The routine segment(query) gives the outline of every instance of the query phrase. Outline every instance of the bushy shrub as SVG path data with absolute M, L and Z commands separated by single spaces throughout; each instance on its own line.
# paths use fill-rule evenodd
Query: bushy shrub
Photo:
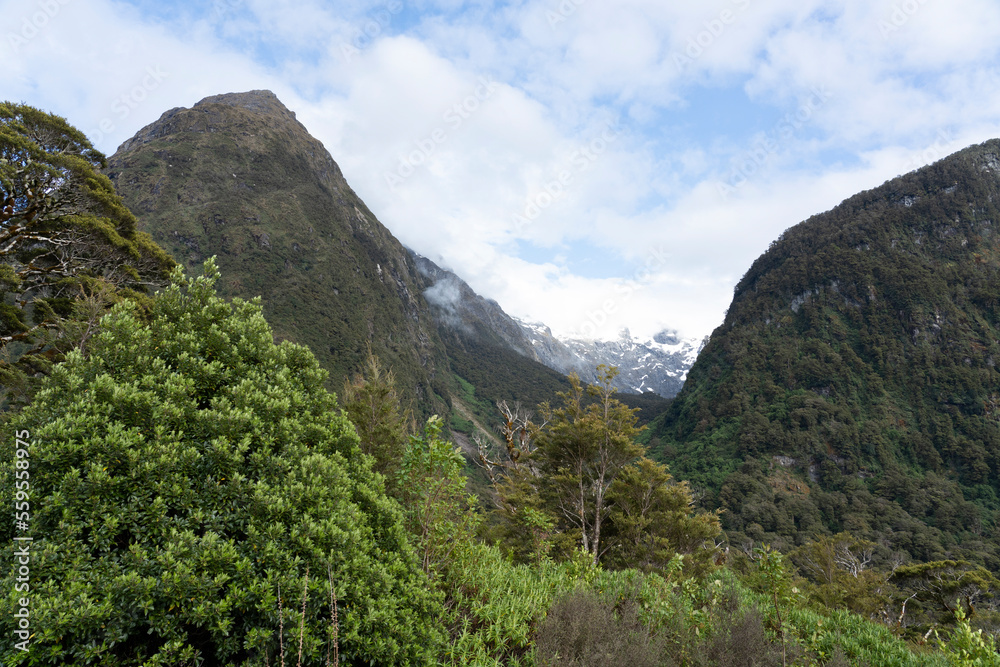
M 311 573 L 304 608 L 303 665 L 323 665 L 332 632 L 328 567 L 339 599 L 340 658 L 364 664 L 421 664 L 435 654 L 443 637 L 436 624 L 441 611 L 408 541 L 398 505 L 386 497 L 381 477 L 374 473 L 352 427 L 323 386 L 325 375 L 308 349 L 288 343 L 275 344 L 258 302 L 225 302 L 214 294 L 217 271 L 207 262 L 203 278 L 185 279 L 175 271 L 172 286 L 156 298 L 146 324 L 124 303 L 103 319 L 101 333 L 86 357 L 76 351 L 47 378 L 34 403 L 11 420 L 13 429 L 30 431 L 31 536 L 30 614 L 34 633 L 29 652 L 13 658 L 41 665 L 257 665 L 278 663 L 279 627 L 285 626 L 284 648 L 292 665 L 297 651 L 306 570 Z M 3 437 L 0 503 L 12 508 L 14 439 Z M 1 631 L 9 639 L 15 597 L 12 575 L 5 572 Z M 12 526 L 6 521 L 0 531 L 5 545 L 13 544 Z M 279 620 L 279 586 L 285 614 Z
M 781 647 L 771 641 L 764 627 L 764 617 L 757 608 L 751 606 L 733 610 L 723 614 L 716 622 L 717 632 L 706 644 L 703 664 L 719 667 L 768 667 L 782 665 Z
M 948 658 L 950 663 L 958 667 L 1000 667 L 1000 655 L 996 641 L 990 636 L 984 636 L 982 630 L 973 630 L 960 606 L 955 612 L 956 624 L 947 642 L 938 639 L 939 646 Z

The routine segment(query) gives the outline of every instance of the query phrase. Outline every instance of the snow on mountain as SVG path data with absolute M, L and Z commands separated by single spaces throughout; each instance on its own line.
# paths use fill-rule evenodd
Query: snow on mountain
M 615 384 L 620 391 L 632 393 L 654 392 L 662 396 L 671 397 L 679 392 L 690 368 L 707 339 L 681 338 L 675 332 L 666 330 L 644 340 L 633 337 L 628 329 L 623 329 L 617 339 L 604 341 L 555 337 L 545 324 L 518 321 L 539 360 L 554 369 L 564 373 L 576 372 L 584 381 L 593 382 L 596 378 L 595 371 L 597 364 L 616 365 L 620 372 Z
M 452 272 L 437 265 L 427 258 L 410 251 L 418 270 L 432 285 L 424 294 L 438 322 L 445 327 L 482 340 L 505 346 L 556 371 L 566 374 L 576 372 L 584 382 L 596 382 L 596 367 L 600 364 L 619 367 L 619 374 L 613 386 L 623 393 L 640 393 L 651 392 L 670 398 L 679 392 L 690 368 L 707 339 L 682 339 L 674 331 L 664 331 L 646 340 L 634 339 L 626 328 L 615 341 L 594 341 L 556 337 L 545 324 L 523 322 L 510 316 L 494 301 L 478 295 L 460 278 Z

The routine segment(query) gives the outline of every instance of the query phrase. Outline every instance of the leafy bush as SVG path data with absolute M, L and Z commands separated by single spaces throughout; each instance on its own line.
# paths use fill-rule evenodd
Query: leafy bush
M 996 642 L 992 637 L 984 637 L 981 629 L 973 631 L 961 608 L 956 610 L 957 625 L 947 642 L 938 639 L 939 646 L 951 663 L 957 667 L 1000 667 L 1000 656 Z
M 352 663 L 413 664 L 428 660 L 444 637 L 436 624 L 441 609 L 408 543 L 398 505 L 385 496 L 382 481 L 359 449 L 356 433 L 323 386 L 325 374 L 307 349 L 287 342 L 277 346 L 256 302 L 223 302 L 213 291 L 218 274 L 210 261 L 203 277 L 186 280 L 176 270 L 172 286 L 153 300 L 150 323 L 142 323 L 128 304 L 120 304 L 102 322 L 102 332 L 86 357 L 75 351 L 46 380 L 34 403 L 12 419 L 12 427 L 31 431 L 31 621 L 34 632 L 30 653 L 15 656 L 15 662 L 45 665 L 173 665 L 200 662 L 217 665 L 277 664 L 279 644 L 297 649 L 301 607 L 305 664 L 322 664 L 332 635 L 328 567 L 339 599 L 340 656 Z M 12 437 L 3 437 L 0 502 L 13 506 Z M 15 596 L 12 574 L 5 575 L 0 628 L 9 638 Z M 14 543 L 9 522 L 0 531 L 6 545 Z M 307 571 L 313 573 L 300 608 Z M 278 638 L 279 626 L 295 637 Z M 279 589 L 285 614 L 279 619 Z
M 407 526 L 416 537 L 419 545 L 422 567 L 428 574 L 442 570 L 451 558 L 455 548 L 466 544 L 474 538 L 479 517 L 475 512 L 476 498 L 466 492 L 466 479 L 462 473 L 464 461 L 459 449 L 441 438 L 442 420 L 435 415 L 428 419 L 423 436 L 411 435 L 400 466 L 398 486 Z

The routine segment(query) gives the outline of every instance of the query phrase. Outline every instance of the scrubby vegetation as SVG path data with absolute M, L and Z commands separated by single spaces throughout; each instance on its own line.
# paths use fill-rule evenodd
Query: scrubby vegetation
M 984 297 L 996 272 L 943 262 L 960 231 L 979 253 L 986 235 L 985 209 L 940 233 L 935 256 L 914 240 L 894 277 L 875 261 L 859 260 L 885 293 L 858 307 L 865 290 L 818 291 L 784 314 L 782 274 L 820 271 L 800 257 L 817 250 L 795 232 L 747 273 L 728 320 L 734 333 L 716 337 L 669 416 L 647 431 L 610 386 L 616 369 L 599 367 L 596 386 L 520 378 L 503 401 L 506 376 L 477 372 L 466 347 L 449 376 L 415 373 L 434 397 L 417 410 L 372 349 L 349 370 L 340 401 L 328 389 L 328 375 L 308 348 L 275 339 L 260 302 L 222 299 L 214 260 L 194 279 L 176 269 L 155 297 L 143 292 L 138 270 L 112 298 L 89 300 L 84 320 L 76 304 L 38 301 L 37 331 L 8 306 L 6 328 L 23 341 L 3 340 L 10 371 L 26 389 L 0 415 L 0 501 L 9 509 L 17 498 L 15 480 L 30 480 L 31 590 L 19 589 L 13 567 L 3 573 L 0 629 L 11 638 L 22 596 L 29 595 L 32 633 L 24 650 L 4 648 L 7 665 L 635 665 L 1000 666 L 996 635 L 1000 621 L 993 513 L 996 509 L 991 340 L 966 350 L 963 334 L 992 335 L 992 310 L 955 309 Z M 920 323 L 951 343 L 890 335 L 875 300 L 917 308 L 898 280 L 939 280 L 921 262 L 941 271 L 952 302 L 931 303 Z M 471 410 L 447 421 L 459 428 L 489 421 L 497 435 L 479 437 L 478 471 L 447 436 L 445 420 L 432 414 L 417 432 L 413 415 L 452 399 Z M 47 364 L 28 380 L 13 343 L 53 344 L 39 334 L 48 329 L 67 332 Z M 872 244 L 894 249 L 893 237 L 861 224 L 844 230 L 848 250 L 834 252 L 840 265 Z M 862 221 L 885 214 L 890 191 L 845 204 Z M 130 235 L 125 215 L 122 251 L 162 258 L 145 237 Z M 17 464 L 14 434 L 30 433 L 30 466 Z M 9 564 L 16 550 L 14 525 L 0 525 Z M 549 392 L 536 411 L 515 401 Z M 779 321 L 750 306 L 774 301 Z M 75 286 L 97 285 L 103 278 L 84 271 Z M 904 373 L 923 369 L 922 383 L 905 383 Z M 7 307 L 19 282 L 5 278 Z M 957 287 L 963 281 L 980 289 L 975 299 Z M 470 493 L 469 475 L 479 475 L 479 497 Z M 89 183 L 111 198 L 106 181 Z
M 811 600 L 820 587 L 795 578 L 788 559 L 764 547 L 722 566 L 727 552 L 713 541 L 715 516 L 693 510 L 690 492 L 630 444 L 635 415 L 598 386 L 598 401 L 580 409 L 578 382 L 543 427 L 526 426 L 538 444 L 522 453 L 540 475 L 565 476 L 568 469 L 599 471 L 600 446 L 566 460 L 568 442 L 599 444 L 620 448 L 620 466 L 606 490 L 616 506 L 606 508 L 607 531 L 598 539 L 589 519 L 581 529 L 557 515 L 560 490 L 542 491 L 535 503 L 544 535 L 526 532 L 495 544 L 478 540 L 475 533 L 501 535 L 503 507 L 485 516 L 465 490 L 464 460 L 442 436 L 440 419 L 430 419 L 423 433 L 408 436 L 391 500 L 348 421 L 323 386 L 324 376 L 307 350 L 286 342 L 276 346 L 256 304 L 221 301 L 212 288 L 216 275 L 210 263 L 200 279 L 173 278 L 174 284 L 152 301 L 148 322 L 123 303 L 106 316 L 88 354 L 75 351 L 46 378 L 32 406 L 7 415 L 6 427 L 32 432 L 33 527 L 32 614 L 38 629 L 29 653 L 10 654 L 11 664 L 277 664 L 281 654 L 304 665 L 323 664 L 334 643 L 342 661 L 387 664 L 565 665 L 583 664 L 719 665 L 732 664 L 947 664 L 947 656 L 989 655 L 992 640 L 967 625 L 960 605 L 954 632 L 944 618 L 935 625 L 947 650 L 919 654 L 889 627 Z M 386 373 L 356 380 L 362 395 L 383 397 L 390 424 L 401 414 L 392 394 L 367 384 L 390 381 Z M 629 497 L 648 497 L 652 521 L 639 533 L 629 532 L 638 515 Z M 2 473 L 5 503 L 12 502 L 13 468 L 8 450 Z M 965 581 L 932 593 L 961 603 Z M 15 593 L 8 574 L 4 607 L 9 626 Z M 977 576 L 974 569 L 952 563 L 949 577 Z M 595 496 L 589 497 L 584 511 L 596 517 Z M 943 566 L 922 579 L 939 581 Z M 636 546 L 636 533 L 650 538 Z
M 317 665 L 330 640 L 329 583 L 339 597 L 339 654 L 347 660 L 410 665 L 432 657 L 444 637 L 437 623 L 441 602 L 419 567 L 398 504 L 386 497 L 383 482 L 359 447 L 356 433 L 323 385 L 326 376 L 308 350 L 288 342 L 276 345 L 256 303 L 222 301 L 212 289 L 218 275 L 210 261 L 202 278 L 184 279 L 175 272 L 173 285 L 153 300 L 147 324 L 126 301 L 102 320 L 102 330 L 85 355 L 75 350 L 44 382 L 33 404 L 8 419 L 9 428 L 31 433 L 31 616 L 36 632 L 21 664 L 131 665 L 150 664 L 260 664 L 277 661 L 280 643 L 291 652 L 291 639 L 279 636 L 279 628 L 298 629 L 297 600 L 312 573 L 305 603 L 304 656 Z M 1 474 L 3 506 L 14 506 L 13 430 L 6 430 Z M 19 595 L 9 569 L 3 581 L 3 634 L 12 636 L 12 613 Z M 6 545 L 13 545 L 13 523 L 5 521 L 0 530 Z

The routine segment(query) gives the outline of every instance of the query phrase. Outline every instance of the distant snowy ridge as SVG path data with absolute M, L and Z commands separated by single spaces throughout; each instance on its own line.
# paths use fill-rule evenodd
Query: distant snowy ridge
M 616 384 L 619 390 L 632 393 L 654 392 L 662 396 L 671 397 L 679 392 L 691 367 L 708 339 L 680 338 L 676 332 L 666 330 L 644 340 L 632 337 L 628 329 L 623 329 L 616 340 L 598 341 L 556 337 L 546 325 L 519 321 L 516 317 L 540 362 L 564 373 L 576 372 L 584 381 L 595 381 L 595 368 L 600 364 L 613 365 L 620 369 Z
M 623 393 L 653 393 L 670 398 L 679 392 L 690 368 L 707 340 L 679 338 L 673 331 L 664 331 L 646 340 L 634 339 L 626 328 L 622 331 L 618 339 L 610 341 L 592 341 L 556 337 L 546 325 L 521 321 L 508 315 L 495 301 L 480 296 L 457 275 L 410 250 L 418 271 L 432 284 L 423 293 L 439 325 L 465 336 L 505 346 L 524 356 L 563 374 L 576 373 L 586 382 L 596 382 L 596 367 L 600 364 L 618 367 L 619 373 L 614 386 Z

